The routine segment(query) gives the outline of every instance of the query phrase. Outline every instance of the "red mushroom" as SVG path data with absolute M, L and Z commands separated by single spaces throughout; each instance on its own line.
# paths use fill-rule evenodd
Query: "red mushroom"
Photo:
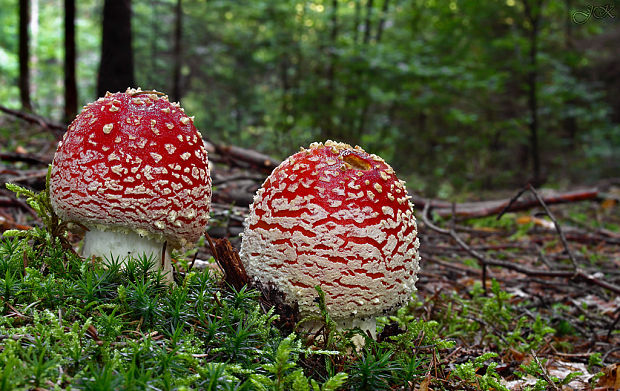
M 171 279 L 169 250 L 193 243 L 202 235 L 209 218 L 211 186 L 207 155 L 201 135 L 194 126 L 192 117 L 188 117 L 178 103 L 170 103 L 165 95 L 156 92 L 129 89 L 123 93 L 110 93 L 85 107 L 69 127 L 55 154 L 50 181 L 50 195 L 53 208 L 62 219 L 79 222 L 89 228 L 84 239 L 83 255 L 125 257 L 143 254 L 154 257 Z
M 375 317 L 389 313 L 410 299 L 415 287 L 419 263 L 417 228 L 412 205 L 403 182 L 398 180 L 393 169 L 378 156 L 367 153 L 359 147 L 353 148 L 346 144 L 328 141 L 324 144 L 315 143 L 290 157 L 274 170 L 257 193 L 247 219 L 241 247 L 240 256 L 250 277 L 283 293 L 288 304 L 298 304 L 303 316 L 317 311 L 315 286 L 320 285 L 326 294 L 326 304 L 331 316 L 344 327 L 360 327 L 375 334 Z

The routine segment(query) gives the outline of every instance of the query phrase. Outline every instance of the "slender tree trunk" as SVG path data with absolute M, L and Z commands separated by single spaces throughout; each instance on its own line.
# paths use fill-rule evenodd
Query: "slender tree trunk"
M 371 103 L 368 95 L 365 95 L 358 122 L 357 132 L 358 138 L 365 131 L 367 118 Z M 373 0 L 368 0 L 365 26 L 364 45 L 369 45 L 370 41 L 371 20 L 373 8 Z M 385 0 L 382 9 L 382 14 L 377 31 L 375 43 L 379 45 L 382 34 L 384 19 L 386 18 L 389 5 L 389 1 Z M 363 85 L 367 84 L 369 75 L 366 73 L 363 77 Z
M 175 12 L 176 16 L 174 40 L 174 49 L 173 53 L 174 57 L 172 95 L 172 99 L 175 101 L 181 101 L 181 74 L 182 52 L 182 46 L 181 48 L 182 40 L 182 0 L 177 0 Z
M 322 131 L 324 139 L 340 139 L 340 134 L 335 130 L 333 117 L 336 112 L 335 106 L 335 101 L 334 97 L 336 93 L 335 88 L 335 81 L 336 53 L 335 48 L 337 44 L 338 32 L 338 21 L 337 17 L 338 9 L 338 0 L 332 0 L 330 24 L 331 24 L 330 35 L 330 42 L 327 48 L 328 52 L 328 65 L 326 70 L 327 86 L 325 99 L 326 111 L 327 116 L 324 116 L 323 121 Z
M 363 42 L 364 44 L 368 44 L 370 40 L 370 36 L 372 20 L 371 21 L 372 16 L 373 6 L 373 0 L 367 0 L 366 15 L 365 24 L 365 28 Z
M 361 0 L 356 0 L 355 3 L 354 24 L 353 28 L 354 26 L 353 33 L 354 33 L 353 40 L 354 45 L 358 43 L 359 30 L 361 11 L 361 3 L 360 5 Z
M 385 24 L 389 7 L 389 0 L 384 0 L 382 7 L 380 19 L 378 25 L 376 37 L 376 41 L 379 42 L 381 39 Z
M 573 27 L 574 22 L 572 20 L 571 16 L 572 4 L 572 0 L 565 0 L 566 11 L 565 32 L 565 49 L 570 52 L 574 50 Z M 577 146 L 576 139 L 578 131 L 578 126 L 576 118 L 573 114 L 562 121 L 564 129 L 568 136 L 569 148 L 574 151 Z M 578 104 L 574 98 L 564 103 L 566 104 L 573 105 Z M 569 66 L 571 74 L 574 74 L 574 67 Z
M 565 24 L 565 46 L 569 49 L 574 49 L 573 34 L 573 22 L 571 17 L 572 5 L 572 0 L 565 0 L 566 9 Z
M 28 28 L 30 19 L 29 0 L 20 0 L 19 5 L 19 84 L 21 105 L 23 110 L 31 111 L 32 109 L 30 94 L 30 68 L 29 63 L 30 59 L 29 40 Z
M 77 115 L 77 96 L 76 73 L 76 54 L 75 31 L 75 0 L 65 0 L 65 12 L 64 35 L 64 58 L 65 62 L 64 67 L 65 106 L 64 111 L 65 122 L 69 122 Z
M 102 51 L 98 79 L 97 94 L 102 97 L 106 91 L 114 92 L 119 91 L 125 91 L 127 87 L 131 87 L 135 86 L 132 44 L 131 21 L 131 0 L 105 0 L 103 14 Z
M 523 0 L 526 19 L 529 23 L 529 70 L 527 76 L 528 94 L 527 98 L 530 115 L 529 130 L 530 128 L 530 154 L 532 161 L 533 176 L 532 181 L 535 186 L 540 185 L 542 180 L 540 166 L 539 135 L 539 127 L 538 108 L 539 110 L 537 85 L 538 69 L 537 55 L 538 51 L 538 40 L 542 2 L 536 0 L 531 5 L 529 0 Z

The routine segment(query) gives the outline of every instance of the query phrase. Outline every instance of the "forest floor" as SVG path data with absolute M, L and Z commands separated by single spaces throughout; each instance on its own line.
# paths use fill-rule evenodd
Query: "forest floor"
M 552 390 L 620 389 L 620 188 L 617 180 L 608 180 L 593 188 L 557 191 L 529 188 L 508 189 L 483 201 L 461 204 L 415 196 L 422 260 L 416 301 L 409 305 L 409 312 L 420 319 L 437 322 L 436 335 L 455 344 L 443 352 L 426 374 L 427 381 L 420 382 L 415 389 L 428 390 L 448 381 L 451 372 L 461 364 L 471 362 L 478 377 L 491 370 L 498 374 L 504 386 L 512 390 L 534 389 L 541 377 Z M 0 232 L 10 229 L 26 229 L 37 223 L 35 215 L 26 204 L 3 187 L 8 182 L 40 190 L 44 188 L 46 170 L 55 150 L 55 141 L 49 130 L 39 126 L 27 126 L 11 117 L 0 117 Z M 210 158 L 215 163 L 212 173 L 214 186 L 212 219 L 208 233 L 212 238 L 226 238 L 237 248 L 243 222 L 253 195 L 269 172 L 278 162 L 252 151 L 230 148 L 209 144 Z M 194 256 L 195 265 L 218 268 L 207 262 L 212 254 L 205 243 Z M 380 338 L 399 333 L 386 326 Z M 498 356 L 490 362 L 485 353 L 493 353 Z M 77 243 L 80 235 L 73 235 L 72 240 Z M 508 192 L 515 197 L 506 198 Z

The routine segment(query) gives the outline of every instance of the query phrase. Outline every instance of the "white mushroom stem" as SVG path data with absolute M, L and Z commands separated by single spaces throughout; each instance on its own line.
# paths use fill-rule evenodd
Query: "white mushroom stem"
M 165 274 L 164 279 L 169 282 L 173 280 L 171 263 L 170 248 L 164 249 L 164 243 L 157 240 L 142 236 L 134 232 L 104 231 L 93 227 L 89 227 L 89 231 L 85 234 L 82 251 L 82 256 L 87 257 L 96 256 L 109 259 L 114 258 L 120 258 L 122 264 L 126 264 L 128 257 L 137 258 L 144 256 L 151 257 L 154 261 L 153 270 L 161 269 Z M 164 259 L 162 263 L 162 254 L 165 251 Z

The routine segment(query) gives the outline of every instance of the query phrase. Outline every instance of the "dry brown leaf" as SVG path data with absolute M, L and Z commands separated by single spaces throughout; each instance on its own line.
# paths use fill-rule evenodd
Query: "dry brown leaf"
M 431 378 L 430 374 L 428 374 L 425 379 L 421 382 L 419 388 L 418 387 L 417 391 L 429 391 L 429 387 L 428 389 L 431 379 Z
M 620 364 L 616 363 L 603 368 L 604 375 L 599 379 L 597 383 L 597 387 L 601 387 L 610 389 L 615 390 L 620 390 Z
M 600 205 L 603 210 L 608 210 L 614 207 L 617 203 L 618 202 L 614 199 L 609 198 L 604 200 L 603 200 Z

